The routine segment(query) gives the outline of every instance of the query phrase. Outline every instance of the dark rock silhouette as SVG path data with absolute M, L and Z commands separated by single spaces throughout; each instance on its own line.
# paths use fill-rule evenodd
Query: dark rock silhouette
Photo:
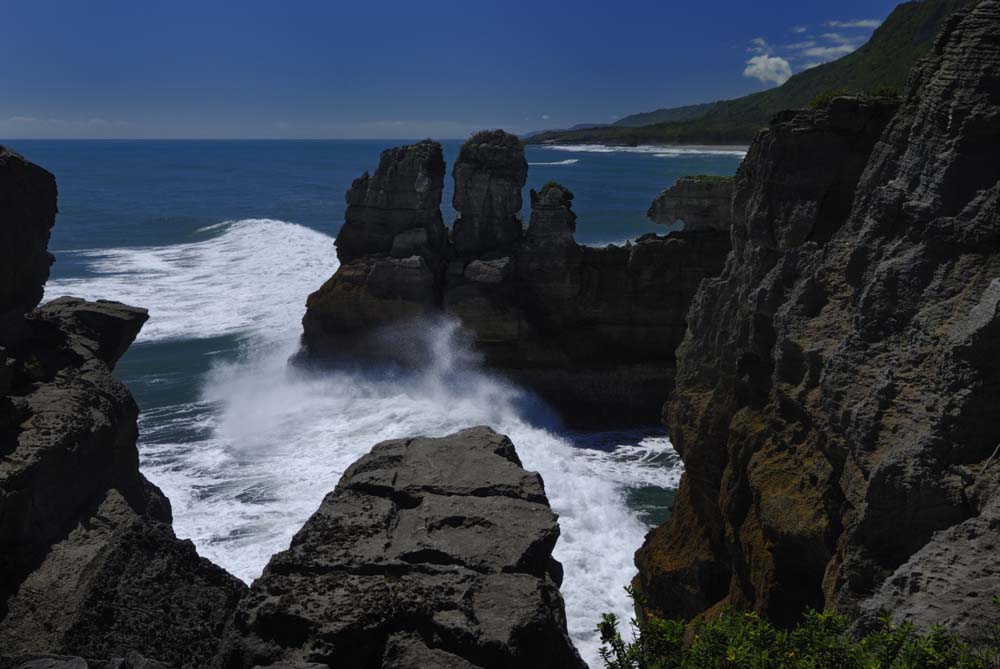
M 47 279 L 53 258 L 47 251 L 47 244 L 57 211 L 57 192 L 55 180 L 52 174 L 0 145 L 0 221 L 5 222 L 0 228 L 0 327 L 4 325 L 5 315 L 12 314 L 15 318 L 35 307 L 42 298 L 44 284 Z

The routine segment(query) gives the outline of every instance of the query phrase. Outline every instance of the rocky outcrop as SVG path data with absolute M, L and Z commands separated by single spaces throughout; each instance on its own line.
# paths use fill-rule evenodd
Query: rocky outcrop
M 441 269 L 447 234 L 440 211 L 445 165 L 440 144 L 428 141 L 384 151 L 374 176 L 366 174 L 354 181 L 346 195 L 347 205 L 344 223 L 336 241 L 340 266 L 334 275 L 307 299 L 307 311 L 303 321 L 304 341 L 315 352 L 340 349 L 339 345 L 360 332 L 368 332 L 393 323 L 415 319 L 432 312 L 440 302 Z
M 528 166 L 520 140 L 515 136 L 497 130 L 477 133 L 462 146 L 453 169 L 454 185 L 453 205 L 458 214 L 452 233 L 455 254 L 460 257 L 474 257 L 490 251 L 507 249 L 521 238 L 522 226 L 519 214 L 522 206 L 521 193 L 527 178 Z
M 0 227 L 0 328 L 11 315 L 15 318 L 34 308 L 42 298 L 44 284 L 47 279 L 53 258 L 47 251 L 47 244 L 56 214 L 56 183 L 52 174 L 0 145 L 0 219 L 3 223 Z
M 663 191 L 653 202 L 647 213 L 648 217 L 656 223 L 668 226 L 673 226 L 683 221 L 683 230 L 690 231 L 713 230 L 728 234 L 732 221 L 732 201 L 734 186 L 734 180 L 728 178 L 707 176 L 681 178 L 669 188 Z
M 836 99 L 826 109 L 783 114 L 757 137 L 737 177 L 733 226 L 734 250 L 721 277 L 704 282 L 692 306 L 667 420 L 686 469 L 669 523 L 653 532 L 637 555 L 638 585 L 655 613 L 688 616 L 729 606 L 752 608 L 780 622 L 792 623 L 805 607 L 833 608 L 853 615 L 885 606 L 922 627 L 948 623 L 971 639 L 997 620 L 994 573 L 1000 469 L 991 457 L 1000 441 L 1000 426 L 990 417 L 1000 384 L 998 321 L 1000 262 L 1000 162 L 994 159 L 1000 130 L 1000 41 L 1000 1 L 986 0 L 949 20 L 931 55 L 916 68 L 898 114 L 889 100 Z
M 523 469 L 510 440 L 486 428 L 473 428 L 439 439 L 420 438 L 383 442 L 354 464 L 294 538 L 288 550 L 274 556 L 237 611 L 222 652 L 222 666 L 233 668 L 276 663 L 405 668 L 416 667 L 584 667 L 568 637 L 560 592 L 561 566 L 550 556 L 559 534 L 556 515 L 550 510 L 540 476 Z
M 56 653 L 81 656 L 102 662 L 139 654 L 182 667 L 204 666 L 213 659 L 222 630 L 245 587 L 221 569 L 198 557 L 192 544 L 173 535 L 169 502 L 139 471 L 136 445 L 138 408 L 127 388 L 112 376 L 112 370 L 148 318 L 146 311 L 113 302 L 89 302 L 74 298 L 59 298 L 27 314 L 41 297 L 49 261 L 45 247 L 55 206 L 55 188 L 45 171 L 25 163 L 17 168 L 19 175 L 44 175 L 42 190 L 0 174 L 3 205 L 19 217 L 0 218 L 0 237 L 31 239 L 31 244 L 4 271 L 20 272 L 12 284 L 24 288 L 0 329 L 0 664 L 15 663 L 14 658 Z
M 338 257 L 342 264 L 371 255 L 391 255 L 396 258 L 420 255 L 426 258 L 440 254 L 446 239 L 446 231 L 440 211 L 445 165 L 441 148 L 438 143 L 426 140 L 417 144 L 386 150 L 381 155 L 379 166 L 374 175 L 366 173 L 354 181 L 346 194 L 347 206 L 344 224 L 336 239 Z
M 429 256 L 395 259 L 384 255 L 384 250 L 351 260 L 309 298 L 302 340 L 309 355 L 328 351 L 396 356 L 395 347 L 371 344 L 368 334 L 381 341 L 387 331 L 438 314 L 456 317 L 488 364 L 538 391 L 568 418 L 607 421 L 654 420 L 672 382 L 674 349 L 684 336 L 687 307 L 701 278 L 719 273 L 729 249 L 729 232 L 708 227 L 661 236 L 649 235 L 626 247 L 586 248 L 575 242 L 576 219 L 570 190 L 553 183 L 531 193 L 531 218 L 525 231 L 518 214 L 527 167 L 520 140 L 499 130 L 477 134 L 462 147 L 454 171 L 457 218 L 445 255 L 448 262 L 435 265 Z M 413 171 L 393 168 L 386 156 L 409 156 L 407 147 L 385 153 L 378 172 L 382 190 L 405 191 L 409 176 L 390 186 L 389 177 Z M 358 246 L 349 205 L 345 227 L 353 226 L 341 248 Z M 729 202 L 717 196 L 715 216 L 727 217 Z

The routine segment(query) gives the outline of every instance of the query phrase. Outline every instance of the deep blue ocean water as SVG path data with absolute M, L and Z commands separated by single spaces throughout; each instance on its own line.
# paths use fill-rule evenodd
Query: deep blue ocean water
M 49 245 L 57 260 L 45 295 L 113 299 L 149 308 L 151 319 L 117 369 L 140 403 L 140 449 L 143 471 L 172 499 L 177 533 L 194 541 L 201 553 L 248 581 L 257 576 L 271 554 L 282 549 L 351 462 L 380 440 L 417 434 L 438 435 L 476 424 L 488 424 L 512 437 L 526 466 L 541 471 L 552 504 L 561 517 L 562 536 L 555 552 L 567 571 L 563 588 L 571 631 L 587 660 L 597 667 L 595 627 L 600 611 L 613 611 L 627 619 L 630 606 L 621 589 L 633 575 L 632 555 L 649 527 L 664 518 L 681 470 L 665 432 L 657 426 L 630 426 L 597 432 L 568 431 L 534 397 L 479 368 L 472 354 L 457 345 L 451 323 L 431 333 L 441 344 L 434 362 L 404 378 L 357 372 L 332 372 L 326 377 L 304 376 L 286 363 L 296 346 L 306 297 L 338 267 L 332 242 L 342 222 L 344 195 L 353 178 L 377 166 L 379 152 L 401 141 L 18 141 L 3 142 L 57 175 L 60 213 Z M 593 147 L 527 148 L 530 188 L 555 180 L 574 191 L 578 242 L 601 245 L 664 230 L 645 219 L 650 200 L 679 177 L 691 174 L 734 174 L 742 151 L 652 148 L 612 149 Z M 443 206 L 446 223 L 452 221 L 450 176 Z M 461 142 L 443 142 L 449 166 Z

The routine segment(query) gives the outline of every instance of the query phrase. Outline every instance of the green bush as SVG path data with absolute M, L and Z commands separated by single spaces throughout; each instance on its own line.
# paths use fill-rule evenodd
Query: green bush
M 845 89 L 838 89 L 836 90 L 826 91 L 817 95 L 808 103 L 807 107 L 810 109 L 821 109 L 827 107 L 832 100 L 836 98 L 851 95 L 851 93 Z
M 894 624 L 888 615 L 882 616 L 876 629 L 859 639 L 850 635 L 848 619 L 835 613 L 810 611 L 805 614 L 800 624 L 791 630 L 778 628 L 754 613 L 727 612 L 711 620 L 697 619 L 688 625 L 681 621 L 652 618 L 643 622 L 631 621 L 632 641 L 624 641 L 619 628 L 620 622 L 614 614 L 604 614 L 598 628 L 602 641 L 601 655 L 606 669 L 1000 669 L 1000 628 L 995 630 L 991 639 L 973 648 L 943 628 L 936 627 L 926 634 L 917 633 L 909 623 Z

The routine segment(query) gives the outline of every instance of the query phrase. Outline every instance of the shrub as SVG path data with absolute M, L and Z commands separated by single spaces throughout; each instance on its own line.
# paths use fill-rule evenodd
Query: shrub
M 828 106 L 831 101 L 836 98 L 850 95 L 850 92 L 844 89 L 838 89 L 823 92 L 814 97 L 806 106 L 810 109 L 822 109 Z
M 909 623 L 895 625 L 888 615 L 882 615 L 875 629 L 859 639 L 851 636 L 847 619 L 837 613 L 809 611 L 793 629 L 779 629 L 753 612 L 726 612 L 710 620 L 698 619 L 688 624 L 681 621 L 652 618 L 642 622 L 631 620 L 632 640 L 626 643 L 619 630 L 619 620 L 612 614 L 604 614 L 598 628 L 602 642 L 601 655 L 606 669 L 1000 669 L 1000 626 L 995 630 L 991 639 L 973 648 L 943 628 L 936 627 L 926 634 L 917 633 Z

